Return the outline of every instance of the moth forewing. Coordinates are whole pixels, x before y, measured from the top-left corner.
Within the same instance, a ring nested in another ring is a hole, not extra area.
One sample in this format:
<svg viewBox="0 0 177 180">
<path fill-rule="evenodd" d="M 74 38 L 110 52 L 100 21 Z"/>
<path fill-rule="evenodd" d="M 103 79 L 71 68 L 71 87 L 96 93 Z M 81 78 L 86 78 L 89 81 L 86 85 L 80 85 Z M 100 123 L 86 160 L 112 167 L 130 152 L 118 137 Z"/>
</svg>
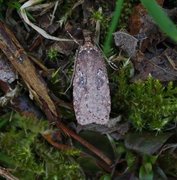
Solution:
<svg viewBox="0 0 177 180">
<path fill-rule="evenodd" d="M 93 123 L 100 124 L 107 124 L 109 120 L 109 116 L 111 108 L 110 96 L 110 92 L 107 72 L 105 63 L 103 58 L 98 48 L 90 42 L 86 41 L 84 45 L 80 47 L 80 48 L 76 56 L 75 67 L 75 72 L 73 82 L 73 101 L 76 118 L 79 124 L 84 125 Z"/>
</svg>

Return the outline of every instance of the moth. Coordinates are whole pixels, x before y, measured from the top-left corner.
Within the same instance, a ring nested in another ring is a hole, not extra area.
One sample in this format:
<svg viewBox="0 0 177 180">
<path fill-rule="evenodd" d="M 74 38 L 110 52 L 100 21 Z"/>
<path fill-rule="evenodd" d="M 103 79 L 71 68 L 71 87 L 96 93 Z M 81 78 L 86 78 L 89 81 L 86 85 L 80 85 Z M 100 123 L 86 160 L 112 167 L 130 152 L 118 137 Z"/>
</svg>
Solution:
<svg viewBox="0 0 177 180">
<path fill-rule="evenodd" d="M 77 121 L 81 125 L 86 125 L 94 123 L 103 125 L 108 123 L 111 106 L 109 83 L 108 78 L 107 71 L 103 56 L 100 51 L 96 46 L 92 44 L 90 37 L 85 37 L 85 42 L 83 46 L 81 46 L 76 54 L 75 65 L 75 71 L 73 81 L 73 101 L 74 109 Z"/>
</svg>

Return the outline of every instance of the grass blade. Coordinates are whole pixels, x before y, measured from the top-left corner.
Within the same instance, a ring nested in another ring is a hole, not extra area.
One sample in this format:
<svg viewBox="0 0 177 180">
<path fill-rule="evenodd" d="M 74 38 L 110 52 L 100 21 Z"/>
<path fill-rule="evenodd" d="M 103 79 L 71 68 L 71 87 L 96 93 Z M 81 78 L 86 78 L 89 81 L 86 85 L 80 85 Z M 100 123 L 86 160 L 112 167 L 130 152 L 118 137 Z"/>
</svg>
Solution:
<svg viewBox="0 0 177 180">
<path fill-rule="evenodd" d="M 116 6 L 113 16 L 109 30 L 104 43 L 103 51 L 107 57 L 110 54 L 111 50 L 111 46 L 113 38 L 113 33 L 116 29 L 118 22 L 120 18 L 121 13 L 123 6 L 124 0 L 117 0 L 116 5 Z"/>
<path fill-rule="evenodd" d="M 153 19 L 164 33 L 168 34 L 166 35 L 168 36 L 172 39 L 177 42 L 177 30 L 176 26 L 170 19 L 160 6 L 159 6 L 155 0 L 140 0 L 145 8 L 146 8 L 148 12 Z"/>
</svg>

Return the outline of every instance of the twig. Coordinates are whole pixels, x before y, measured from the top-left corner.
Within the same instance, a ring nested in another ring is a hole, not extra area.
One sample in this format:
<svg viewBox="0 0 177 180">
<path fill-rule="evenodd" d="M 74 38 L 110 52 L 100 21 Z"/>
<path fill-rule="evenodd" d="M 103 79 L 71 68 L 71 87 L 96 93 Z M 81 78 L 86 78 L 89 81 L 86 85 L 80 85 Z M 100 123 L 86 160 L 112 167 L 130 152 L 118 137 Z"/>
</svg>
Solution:
<svg viewBox="0 0 177 180">
<path fill-rule="evenodd" d="M 2 167 L 0 167 L 0 176 L 4 177 L 6 180 L 19 180 L 19 179 L 12 175 L 9 171 L 9 170 L 6 169 Z"/>
<path fill-rule="evenodd" d="M 51 134 L 47 133 L 45 133 L 41 135 L 45 138 L 44 139 L 48 141 L 48 143 L 49 143 L 56 148 L 60 150 L 72 150 L 76 149 L 72 147 L 67 145 L 61 144 L 58 143 L 53 141 Z M 110 173 L 112 172 L 112 170 L 111 166 L 106 163 L 104 162 L 106 161 L 100 160 L 97 159 L 96 161 L 99 166 L 100 166 L 106 171 Z M 80 156 L 85 157 L 85 156 L 87 157 L 91 156 L 90 155 L 84 152 L 80 152 Z M 118 176 L 119 173 L 115 171 L 115 172 Z"/>
<path fill-rule="evenodd" d="M 104 154 L 98 149 L 96 147 L 89 143 L 85 140 L 79 136 L 74 132 L 68 128 L 62 123 L 56 122 L 56 126 L 64 132 L 69 136 L 73 137 L 72 138 L 76 140 L 91 151 L 92 152 L 95 154 L 101 159 L 109 165 L 112 165 L 112 161 Z"/>
<path fill-rule="evenodd" d="M 166 55 L 167 59 L 175 71 L 176 70 L 177 70 L 176 64 L 174 63 L 174 59 L 173 61 L 165 52 L 165 57 Z"/>
<path fill-rule="evenodd" d="M 59 2 L 60 1 L 56 1 L 55 4 L 54 9 L 51 16 L 50 25 L 52 24 L 55 17 L 55 13 L 57 9 Z"/>
<path fill-rule="evenodd" d="M 44 81 L 42 81 L 33 64 L 28 57 L 26 53 L 18 41 L 15 36 L 5 25 L 5 24 L 0 21 L 0 49 L 2 50 L 18 73 L 20 74 L 28 88 L 32 96 L 41 106 L 46 114 L 49 115 L 49 112 L 53 117 L 53 118 L 58 116 L 58 111 L 57 113 L 56 107 L 53 101 L 49 95 L 49 93 Z"/>
<path fill-rule="evenodd" d="M 64 144 L 60 144 L 56 142 L 54 142 L 50 134 L 48 133 L 43 133 L 42 135 L 45 140 L 56 148 L 60 150 L 68 150 L 75 149 L 69 146 Z"/>
</svg>

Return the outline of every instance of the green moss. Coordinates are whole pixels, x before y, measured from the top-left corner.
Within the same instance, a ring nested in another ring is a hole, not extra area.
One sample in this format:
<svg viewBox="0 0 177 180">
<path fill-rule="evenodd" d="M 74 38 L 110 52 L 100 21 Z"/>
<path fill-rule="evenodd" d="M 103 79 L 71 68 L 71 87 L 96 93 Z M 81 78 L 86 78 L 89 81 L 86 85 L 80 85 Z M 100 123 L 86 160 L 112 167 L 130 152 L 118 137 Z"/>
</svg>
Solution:
<svg viewBox="0 0 177 180">
<path fill-rule="evenodd" d="M 96 11 L 92 12 L 92 17 L 91 18 L 95 21 L 101 21 L 102 22 L 104 18 L 102 13 L 99 11 Z"/>
<path fill-rule="evenodd" d="M 82 173 L 81 173 L 79 165 L 75 162 L 73 157 L 80 154 L 77 152 L 62 152 L 56 149 L 51 146 L 42 138 L 41 134 L 44 130 L 48 128 L 47 121 L 41 121 L 33 119 L 27 119 L 22 117 L 17 114 L 14 115 L 12 119 L 4 129 L 4 130 L 0 132 L 0 148 L 1 146 L 0 154 L 3 155 L 0 159 L 0 165 L 4 167 L 9 167 L 14 170 L 12 171 L 14 175 L 21 179 L 37 179 L 35 178 L 44 179 L 83 179 Z M 3 118 L 7 120 L 7 116 Z"/>
<path fill-rule="evenodd" d="M 47 54 L 47 57 L 52 61 L 53 61 L 57 60 L 59 55 L 57 51 L 58 50 L 56 50 L 52 48 L 50 48 Z"/>
<path fill-rule="evenodd" d="M 119 72 L 119 74 L 113 75 L 112 81 L 117 85 L 112 99 L 113 108 L 113 112 L 119 110 L 119 113 L 123 115 L 124 119 L 131 122 L 136 129 L 140 130 L 144 129 L 160 131 L 166 128 L 170 123 L 174 123 L 176 121 L 177 103 L 177 88 L 174 87 L 172 81 L 165 87 L 157 80 L 153 79 L 150 75 L 146 81 L 138 81 L 135 83 L 129 83 L 129 73 L 130 67 L 125 67 L 127 68 L 122 68 Z"/>
</svg>

